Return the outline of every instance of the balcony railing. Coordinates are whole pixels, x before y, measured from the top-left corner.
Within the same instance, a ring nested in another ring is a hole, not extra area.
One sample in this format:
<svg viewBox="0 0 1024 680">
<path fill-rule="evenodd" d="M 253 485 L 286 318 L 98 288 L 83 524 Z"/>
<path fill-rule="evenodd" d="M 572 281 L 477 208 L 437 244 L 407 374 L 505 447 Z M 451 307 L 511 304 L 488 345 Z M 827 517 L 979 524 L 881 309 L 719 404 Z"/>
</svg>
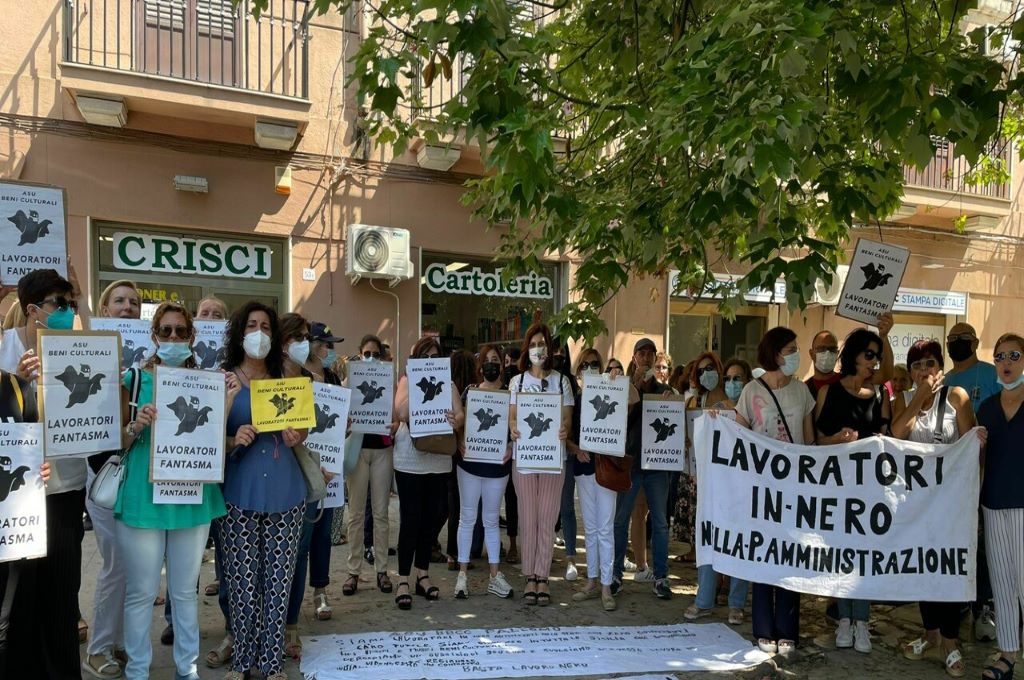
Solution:
<svg viewBox="0 0 1024 680">
<path fill-rule="evenodd" d="M 64 0 L 64 58 L 66 62 L 122 71 L 127 71 L 297 98 L 308 98 L 308 40 L 309 0 L 269 0 L 269 5 L 259 18 L 252 15 L 249 0 L 243 0 L 236 5 L 232 0 Z"/>
<path fill-rule="evenodd" d="M 965 177 L 969 175 L 970 167 L 965 158 L 956 154 L 954 146 L 946 139 L 932 139 L 937 149 L 934 158 L 926 167 L 920 170 L 914 166 L 904 166 L 905 185 L 962 193 L 969 195 L 987 197 L 1008 200 L 1010 196 L 1010 182 L 999 182 L 973 185 L 966 182 Z M 992 156 L 1002 161 L 1004 167 L 1007 172 L 1011 171 L 1010 155 L 1012 144 L 1001 142 L 993 150 Z"/>
</svg>

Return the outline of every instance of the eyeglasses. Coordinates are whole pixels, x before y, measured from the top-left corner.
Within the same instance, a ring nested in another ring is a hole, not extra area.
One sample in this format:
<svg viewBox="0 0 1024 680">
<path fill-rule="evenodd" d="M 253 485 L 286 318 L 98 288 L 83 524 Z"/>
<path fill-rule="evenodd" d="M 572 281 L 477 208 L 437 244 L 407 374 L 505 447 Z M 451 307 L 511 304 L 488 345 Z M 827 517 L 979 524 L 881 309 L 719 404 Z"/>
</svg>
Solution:
<svg viewBox="0 0 1024 680">
<path fill-rule="evenodd" d="M 39 303 L 40 307 L 47 304 L 54 305 L 57 311 L 62 311 L 69 308 L 76 312 L 78 311 L 78 302 L 73 299 L 68 299 L 62 296 L 56 296 L 51 298 L 46 298 Z"/>
<path fill-rule="evenodd" d="M 708 372 L 714 372 L 717 370 L 713 364 L 710 364 L 703 367 L 695 369 L 698 376 Z"/>
<path fill-rule="evenodd" d="M 1008 359 L 1012 362 L 1016 363 L 1016 362 L 1020 361 L 1022 355 L 1020 351 L 1014 350 L 1008 352 L 1000 352 L 993 355 L 996 362 L 1002 362 Z"/>
<path fill-rule="evenodd" d="M 439 353 L 433 352 L 435 353 L 430 353 L 422 355 L 420 358 L 424 358 L 431 359 L 437 358 L 440 356 Z"/>
<path fill-rule="evenodd" d="M 657 370 L 662 371 L 668 371 L 670 368 L 670 366 L 665 364 L 658 364 L 653 367 Z"/>
<path fill-rule="evenodd" d="M 381 353 L 379 352 L 364 351 L 361 356 L 365 359 L 378 359 L 381 357 Z"/>
<path fill-rule="evenodd" d="M 731 377 L 725 377 L 724 380 L 725 383 L 734 382 L 743 384 L 744 378 L 741 376 L 733 376 Z"/>
<path fill-rule="evenodd" d="M 880 358 L 881 354 L 882 353 L 869 349 L 863 351 L 864 358 L 870 361 L 875 361 Z"/>
<path fill-rule="evenodd" d="M 947 336 L 947 342 L 951 343 L 958 340 L 973 341 L 977 339 L 973 333 L 960 333 L 962 334 L 951 335 Z"/>
<path fill-rule="evenodd" d="M 937 367 L 939 363 L 935 358 L 929 358 L 916 361 L 910 364 L 910 370 L 918 370 L 929 369 Z"/>
<path fill-rule="evenodd" d="M 161 325 L 156 330 L 156 334 L 158 338 L 165 340 L 175 337 L 178 339 L 185 339 L 189 337 L 189 333 L 187 327 L 183 325 Z"/>
<path fill-rule="evenodd" d="M 595 369 L 600 370 L 600 361 L 591 361 L 589 362 L 581 362 L 579 366 L 579 370 L 588 370 Z"/>
</svg>

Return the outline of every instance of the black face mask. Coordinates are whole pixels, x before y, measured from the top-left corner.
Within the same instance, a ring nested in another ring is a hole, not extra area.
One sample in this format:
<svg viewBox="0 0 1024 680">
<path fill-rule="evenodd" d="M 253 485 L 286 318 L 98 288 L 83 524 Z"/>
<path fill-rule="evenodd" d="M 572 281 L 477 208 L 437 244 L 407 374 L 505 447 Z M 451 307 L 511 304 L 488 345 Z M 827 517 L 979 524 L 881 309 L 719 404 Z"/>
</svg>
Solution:
<svg viewBox="0 0 1024 680">
<path fill-rule="evenodd" d="M 973 352 L 972 347 L 972 341 L 968 340 L 958 339 L 947 344 L 950 357 L 955 361 L 964 361 L 971 357 Z"/>
<path fill-rule="evenodd" d="M 488 382 L 494 382 L 498 379 L 502 372 L 501 364 L 497 362 L 485 362 L 482 366 L 482 372 L 484 379 Z"/>
<path fill-rule="evenodd" d="M 503 386 L 507 387 L 510 383 L 512 378 L 518 374 L 518 368 L 513 364 L 505 367 L 501 374 L 502 378 L 502 382 Z"/>
<path fill-rule="evenodd" d="M 555 371 L 560 373 L 563 372 L 564 364 L 564 355 L 555 355 L 551 357 L 552 363 L 552 369 Z"/>
</svg>

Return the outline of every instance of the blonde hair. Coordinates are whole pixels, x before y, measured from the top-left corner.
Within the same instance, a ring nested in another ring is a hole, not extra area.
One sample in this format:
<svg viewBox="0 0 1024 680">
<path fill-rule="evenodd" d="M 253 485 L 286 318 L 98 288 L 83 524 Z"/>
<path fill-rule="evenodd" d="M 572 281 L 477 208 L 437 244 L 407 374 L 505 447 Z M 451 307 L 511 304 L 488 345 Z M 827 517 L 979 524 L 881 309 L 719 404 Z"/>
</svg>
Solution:
<svg viewBox="0 0 1024 680">
<path fill-rule="evenodd" d="M 121 279 L 113 282 L 104 289 L 100 295 L 99 300 L 99 304 L 100 312 L 108 303 L 113 291 L 119 287 L 130 287 L 140 299 L 141 302 L 141 295 L 136 285 L 133 281 Z"/>
<path fill-rule="evenodd" d="M 668 365 L 669 370 L 672 370 L 673 366 L 673 361 L 671 355 L 663 351 L 659 351 L 656 355 L 654 364 L 656 365 L 659 362 L 664 360 Z"/>
<path fill-rule="evenodd" d="M 196 305 L 195 316 L 198 316 L 201 306 L 202 308 L 203 303 L 208 301 L 216 303 L 221 309 L 224 318 L 227 319 L 229 316 L 229 311 L 226 303 L 212 294 L 201 299 Z"/>
<path fill-rule="evenodd" d="M 14 303 L 3 318 L 2 325 L 3 330 L 25 326 L 27 323 L 27 318 L 16 298 Z"/>
</svg>

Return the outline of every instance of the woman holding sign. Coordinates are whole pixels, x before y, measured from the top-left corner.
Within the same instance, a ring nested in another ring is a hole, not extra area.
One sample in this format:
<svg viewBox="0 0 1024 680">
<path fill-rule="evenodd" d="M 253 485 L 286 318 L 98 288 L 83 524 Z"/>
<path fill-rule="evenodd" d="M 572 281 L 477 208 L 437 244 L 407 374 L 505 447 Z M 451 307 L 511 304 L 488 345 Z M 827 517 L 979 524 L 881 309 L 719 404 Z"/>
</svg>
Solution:
<svg viewBox="0 0 1024 680">
<path fill-rule="evenodd" d="M 551 600 L 548 581 L 554 545 L 555 526 L 558 516 L 565 473 L 564 468 L 556 472 L 541 472 L 525 469 L 517 459 L 514 467 L 513 478 L 519 502 L 522 558 L 522 571 L 526 579 L 524 598 L 528 604 L 547 606 Z M 518 366 L 520 373 L 510 381 L 510 434 L 517 447 L 524 435 L 517 426 L 517 403 L 519 393 L 546 393 L 561 394 L 560 420 L 558 424 L 558 439 L 563 443 L 567 440 L 575 401 L 570 381 L 563 374 L 553 371 L 552 360 L 555 346 L 549 329 L 544 323 L 534 323 L 526 333 Z M 553 423 L 540 422 L 536 428 L 547 430 Z"/>
</svg>

